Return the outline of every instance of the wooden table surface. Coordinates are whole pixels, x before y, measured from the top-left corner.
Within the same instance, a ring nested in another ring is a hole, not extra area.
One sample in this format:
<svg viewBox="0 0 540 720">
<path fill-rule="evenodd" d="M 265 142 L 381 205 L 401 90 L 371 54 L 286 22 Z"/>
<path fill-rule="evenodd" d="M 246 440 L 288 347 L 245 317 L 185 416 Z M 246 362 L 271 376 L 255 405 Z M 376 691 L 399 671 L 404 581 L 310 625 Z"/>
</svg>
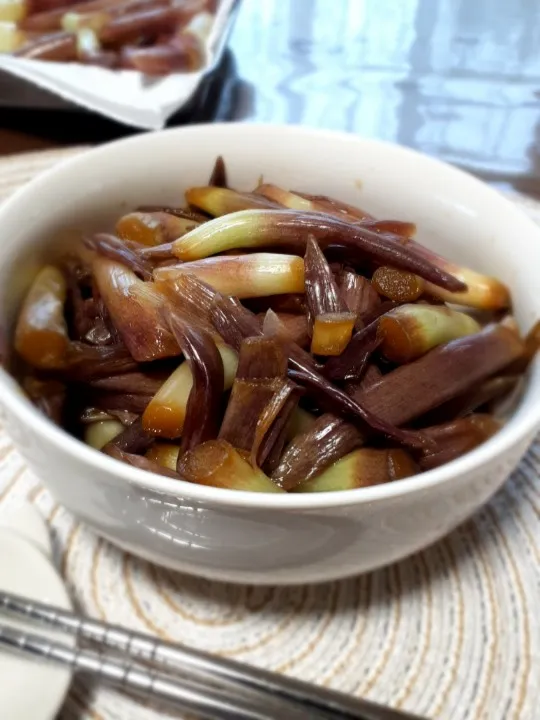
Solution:
<svg viewBox="0 0 540 720">
<path fill-rule="evenodd" d="M 217 73 L 205 84 L 189 108 L 173 119 L 172 124 L 218 120 L 250 120 L 308 124 L 360 133 L 409 145 L 469 169 L 493 184 L 511 185 L 540 197 L 540 17 L 535 2 L 498 0 L 399 0 L 243 0 L 227 53 Z M 102 142 L 131 133 L 130 129 L 87 113 L 0 107 L 0 154 L 43 147 Z M 9 104 L 9 98 L 0 97 L 1 104 Z"/>
</svg>

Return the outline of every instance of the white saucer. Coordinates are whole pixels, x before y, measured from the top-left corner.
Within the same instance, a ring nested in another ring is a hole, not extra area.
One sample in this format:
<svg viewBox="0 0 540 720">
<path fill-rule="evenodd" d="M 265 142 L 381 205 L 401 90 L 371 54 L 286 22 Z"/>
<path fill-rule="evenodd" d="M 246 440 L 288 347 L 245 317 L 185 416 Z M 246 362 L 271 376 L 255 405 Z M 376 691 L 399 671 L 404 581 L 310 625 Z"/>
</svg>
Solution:
<svg viewBox="0 0 540 720">
<path fill-rule="evenodd" d="M 29 660 L 0 650 L 0 717 L 4 720 L 54 720 L 65 698 L 71 679 L 71 672 L 67 669 Z M 71 604 L 62 580 L 43 551 L 43 544 L 34 542 L 4 527 L 0 527 L 0 589 L 66 609 L 71 609 Z M 26 625 L 26 629 L 41 634 L 54 635 L 37 626 Z M 20 627 L 20 624 L 0 614 L 0 623 Z M 73 638 L 56 636 L 60 642 L 73 644 Z"/>
</svg>

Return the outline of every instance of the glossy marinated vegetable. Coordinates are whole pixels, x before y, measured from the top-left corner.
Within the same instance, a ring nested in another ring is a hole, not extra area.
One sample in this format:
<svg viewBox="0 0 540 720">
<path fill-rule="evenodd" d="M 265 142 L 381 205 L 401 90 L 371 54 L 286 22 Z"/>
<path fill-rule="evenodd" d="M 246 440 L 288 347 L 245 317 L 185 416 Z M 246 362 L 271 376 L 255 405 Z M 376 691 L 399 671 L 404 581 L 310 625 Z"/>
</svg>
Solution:
<svg viewBox="0 0 540 720">
<path fill-rule="evenodd" d="M 216 0 L 0 0 L 0 52 L 12 53 L 19 57 L 44 61 L 77 62 L 113 69 L 128 69 L 137 70 L 147 75 L 162 76 L 177 72 L 190 72 L 198 69 L 205 63 L 205 45 L 213 25 Z"/>
<path fill-rule="evenodd" d="M 498 411 L 516 390 L 540 343 L 539 324 L 523 339 L 510 312 L 510 292 L 499 280 L 451 263 L 415 242 L 411 223 L 376 219 L 362 210 L 327 196 L 287 190 L 268 184 L 241 191 L 231 188 L 224 160 L 218 157 L 207 186 L 187 190 L 187 208 L 141 205 L 116 220 L 115 231 L 82 238 L 80 253 L 40 269 L 21 306 L 13 334 L 13 367 L 28 398 L 54 421 L 96 449 L 137 468 L 180 480 L 227 489 L 281 494 L 342 491 L 396 481 L 454 460 L 494 435 L 506 419 Z M 104 0 L 91 0 L 66 20 L 56 9 L 25 18 L 28 26 L 90 28 L 102 37 L 130 38 L 133 18 L 111 20 Z M 169 5 L 131 1 L 134 13 L 152 13 L 156 26 Z"/>
</svg>

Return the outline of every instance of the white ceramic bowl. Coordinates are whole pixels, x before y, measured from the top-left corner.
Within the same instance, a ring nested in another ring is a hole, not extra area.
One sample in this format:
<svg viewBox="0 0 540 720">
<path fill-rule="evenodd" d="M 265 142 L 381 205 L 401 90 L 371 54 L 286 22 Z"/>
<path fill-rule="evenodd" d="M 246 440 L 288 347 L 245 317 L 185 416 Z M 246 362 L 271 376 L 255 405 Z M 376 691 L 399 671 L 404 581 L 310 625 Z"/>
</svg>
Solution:
<svg viewBox="0 0 540 720">
<path fill-rule="evenodd" d="M 157 564 L 214 579 L 263 584 L 286 584 L 324 581 L 368 571 L 404 557 L 437 540 L 471 514 L 496 491 L 516 465 L 540 426 L 540 366 L 533 366 L 525 396 L 511 422 L 491 440 L 459 460 L 425 474 L 388 485 L 345 492 L 314 495 L 271 496 L 229 491 L 177 482 L 126 466 L 81 444 L 45 419 L 26 401 L 9 375 L 0 374 L 0 401 L 8 430 L 31 466 L 63 504 L 110 541 Z M 186 186 L 205 184 L 216 154 L 224 154 L 233 186 L 252 189 L 262 173 L 267 181 L 313 193 L 328 193 L 380 216 L 417 222 L 420 240 L 454 259 L 503 278 L 512 289 L 518 321 L 527 330 L 540 315 L 539 269 L 540 265 L 540 233 L 534 224 L 503 197 L 466 174 L 410 150 L 373 140 L 304 128 L 231 124 L 190 127 L 141 136 L 100 147 L 55 168 L 16 193 L 0 210 L 0 305 L 9 323 L 33 273 L 51 252 L 51 245 L 66 241 L 70 228 L 95 229 L 137 203 L 180 203 Z"/>
</svg>

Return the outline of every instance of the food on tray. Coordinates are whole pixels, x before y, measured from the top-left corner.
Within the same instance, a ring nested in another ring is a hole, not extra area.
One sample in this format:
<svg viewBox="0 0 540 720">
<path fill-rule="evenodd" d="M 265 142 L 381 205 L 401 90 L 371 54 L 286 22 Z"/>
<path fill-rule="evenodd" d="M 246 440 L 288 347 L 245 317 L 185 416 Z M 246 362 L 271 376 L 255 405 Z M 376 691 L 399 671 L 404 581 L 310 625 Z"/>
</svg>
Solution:
<svg viewBox="0 0 540 720">
<path fill-rule="evenodd" d="M 0 52 L 12 53 L 19 57 L 46 61 L 77 62 L 115 69 L 134 69 L 149 75 L 157 76 L 197 70 L 204 65 L 206 41 L 212 27 L 217 4 L 216 0 L 84 0 L 80 2 L 67 0 L 0 0 Z"/>
<path fill-rule="evenodd" d="M 414 240 L 415 226 L 408 222 L 380 219 L 336 199 L 262 184 L 247 192 L 229 187 L 224 161 L 218 158 L 208 186 L 189 188 L 185 207 L 146 205 L 134 207 L 103 232 L 84 237 L 73 253 L 40 269 L 20 308 L 13 338 L 13 369 L 28 397 L 54 421 L 89 445 L 125 463 L 172 478 L 223 488 L 277 493 L 346 490 L 396 481 L 456 459 L 492 436 L 503 424 L 502 401 L 515 394 L 540 341 L 539 324 L 523 339 L 511 314 L 511 296 L 502 281 L 447 261 Z"/>
</svg>

